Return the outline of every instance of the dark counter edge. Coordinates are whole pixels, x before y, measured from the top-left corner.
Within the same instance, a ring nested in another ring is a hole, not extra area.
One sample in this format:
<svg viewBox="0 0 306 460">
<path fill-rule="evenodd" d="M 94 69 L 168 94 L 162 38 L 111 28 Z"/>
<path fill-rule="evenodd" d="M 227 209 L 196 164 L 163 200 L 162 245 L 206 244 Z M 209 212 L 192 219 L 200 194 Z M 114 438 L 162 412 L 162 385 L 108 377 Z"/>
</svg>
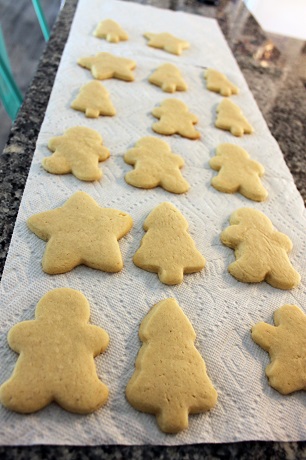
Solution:
<svg viewBox="0 0 306 460">
<path fill-rule="evenodd" d="M 48 103 L 51 91 L 63 50 L 67 40 L 77 4 L 77 0 L 72 0 L 66 3 L 57 20 L 52 31 L 51 37 L 39 63 L 35 76 L 26 95 L 19 114 L 12 128 L 7 144 L 0 158 L 0 182 L 2 191 L 2 203 L 3 213 L 0 225 L 0 273 L 2 273 L 4 264 L 25 184 L 35 148 L 36 142 Z M 256 459 L 306 459 L 306 442 L 284 442 L 247 441 L 243 442 L 212 444 L 213 443 L 178 446 L 132 446 L 110 445 L 84 447 L 76 446 L 51 446 L 45 445 L 23 446 L 0 446 L 0 458 L 4 460 L 31 459 L 69 460 L 86 459 L 127 459 L 148 460 L 158 458 L 165 460 L 210 458 L 239 459 L 251 460 Z"/>
</svg>

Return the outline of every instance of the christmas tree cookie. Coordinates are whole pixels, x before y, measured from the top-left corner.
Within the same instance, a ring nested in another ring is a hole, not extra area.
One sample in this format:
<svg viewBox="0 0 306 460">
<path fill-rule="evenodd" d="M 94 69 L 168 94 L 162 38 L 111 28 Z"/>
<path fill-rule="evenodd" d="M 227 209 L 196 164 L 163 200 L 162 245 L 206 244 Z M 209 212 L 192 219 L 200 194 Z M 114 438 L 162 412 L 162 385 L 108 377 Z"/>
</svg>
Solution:
<svg viewBox="0 0 306 460">
<path fill-rule="evenodd" d="M 84 112 L 87 118 L 97 118 L 101 115 L 106 116 L 113 116 L 117 113 L 110 99 L 108 91 L 105 88 L 100 82 L 96 81 L 92 81 L 82 86 L 78 95 L 71 105 L 73 109 Z"/>
<path fill-rule="evenodd" d="M 8 342 L 13 351 L 19 354 L 18 360 L 12 375 L 0 388 L 0 402 L 8 409 L 22 413 L 30 413 L 38 411 L 54 401 L 66 410 L 81 414 L 91 413 L 104 405 L 108 397 L 108 388 L 98 378 L 94 362 L 94 358 L 106 350 L 109 342 L 108 334 L 100 327 L 88 324 L 90 313 L 88 301 L 81 292 L 68 288 L 60 288 L 50 291 L 42 297 L 36 307 L 35 320 L 21 322 L 13 327 L 8 333 Z"/>
<path fill-rule="evenodd" d="M 187 85 L 182 77 L 180 72 L 178 68 L 172 64 L 168 63 L 162 65 L 156 70 L 153 73 L 149 78 L 149 82 L 155 85 L 160 87 L 165 92 L 172 93 L 176 91 L 187 91 Z"/>
<path fill-rule="evenodd" d="M 225 75 L 221 73 L 214 69 L 209 68 L 204 71 L 204 76 L 206 80 L 207 89 L 211 91 L 219 93 L 223 96 L 227 97 L 238 93 L 238 88 L 234 84 L 229 81 Z"/>
<path fill-rule="evenodd" d="M 230 224 L 221 234 L 221 240 L 223 244 L 235 250 L 236 261 L 229 265 L 228 270 L 237 280 L 250 283 L 265 281 L 275 288 L 284 289 L 291 289 L 297 286 L 300 281 L 300 276 L 291 265 L 287 254 L 292 248 L 292 241 L 284 234 L 273 229 L 272 222 L 263 213 L 255 209 L 249 208 L 240 208 L 231 215 Z"/>
<path fill-rule="evenodd" d="M 168 33 L 161 33 L 157 34 L 151 33 L 144 33 L 144 37 L 149 40 L 147 44 L 152 47 L 160 49 L 173 54 L 180 55 L 184 49 L 188 49 L 191 45 L 186 41 L 180 39 Z"/>
<path fill-rule="evenodd" d="M 117 43 L 120 41 L 124 41 L 128 40 L 128 34 L 123 30 L 119 24 L 111 19 L 107 19 L 102 21 L 101 21 L 96 28 L 94 32 L 94 36 L 104 39 L 111 43 Z"/>
<path fill-rule="evenodd" d="M 200 137 L 200 133 L 193 126 L 198 122 L 198 118 L 188 110 L 188 107 L 181 101 L 177 99 L 165 99 L 160 105 L 160 107 L 155 107 L 152 112 L 153 116 L 159 119 L 160 121 L 153 124 L 152 129 L 159 134 L 168 135 L 178 134 L 189 139 L 197 139 Z"/>
<path fill-rule="evenodd" d="M 101 52 L 94 56 L 79 58 L 77 62 L 81 66 L 91 70 L 93 77 L 100 80 L 114 78 L 126 81 L 134 81 L 134 75 L 132 71 L 136 66 L 135 61 L 125 58 L 113 55 L 105 52 Z"/>
<path fill-rule="evenodd" d="M 42 262 L 42 269 L 49 274 L 58 274 L 65 273 L 82 264 L 92 268 L 108 272 L 118 272 L 123 268 L 123 264 L 118 240 L 128 233 L 134 223 L 128 214 L 121 211 L 109 208 L 101 208 L 89 194 L 79 191 L 70 197 L 63 206 L 58 208 L 31 216 L 27 221 L 28 228 L 47 243 Z"/>
<path fill-rule="evenodd" d="M 205 265 L 205 259 L 196 248 L 195 244 L 188 232 L 188 223 L 184 217 L 175 206 L 167 202 L 159 204 L 149 215 L 144 222 L 143 228 L 147 233 L 143 238 L 140 247 L 134 256 L 133 261 L 139 267 L 150 272 L 157 273 L 161 282 L 165 284 L 172 285 L 182 283 L 184 274 L 197 272 L 203 269 Z"/>
<path fill-rule="evenodd" d="M 217 118 L 215 124 L 216 127 L 221 129 L 230 131 L 234 136 L 240 137 L 244 134 L 251 134 L 254 130 L 244 116 L 240 108 L 229 99 L 223 99 L 217 108 Z"/>
<path fill-rule="evenodd" d="M 140 339 L 143 343 L 135 364 L 136 369 L 126 388 L 126 396 L 131 405 L 137 410 L 155 415 L 160 429 L 166 433 L 175 433 L 188 428 L 188 415 L 208 411 L 216 405 L 217 399 L 217 394 L 207 374 L 205 362 L 194 345 L 196 334 L 191 324 L 175 300 L 170 298 L 162 301 L 153 306 L 140 325 L 139 334 Z"/>
<path fill-rule="evenodd" d="M 211 159 L 209 163 L 212 169 L 219 171 L 218 175 L 212 179 L 211 184 L 219 191 L 227 193 L 232 193 L 239 192 L 246 197 L 255 201 L 262 201 L 266 199 L 268 194 L 266 190 L 261 183 L 260 178 L 264 173 L 264 169 L 261 164 L 253 160 L 251 160 L 247 151 L 240 147 L 233 144 L 225 143 L 219 145 L 216 150 L 216 156 Z"/>
<path fill-rule="evenodd" d="M 137 142 L 134 148 L 128 151 L 124 157 L 125 162 L 136 167 L 134 170 L 127 173 L 125 179 L 127 183 L 136 187 L 147 189 L 155 188 L 159 185 L 169 192 L 178 193 L 185 193 L 189 188 L 189 184 L 182 176 L 180 170 L 184 164 L 184 160 L 178 155 L 172 153 L 168 144 L 160 139 L 153 137 L 144 137 Z"/>
<path fill-rule="evenodd" d="M 285 305 L 274 312 L 274 320 L 275 326 L 261 322 L 252 327 L 252 339 L 270 355 L 271 362 L 266 368 L 266 374 L 269 380 L 269 385 L 282 394 L 286 395 L 299 390 L 306 390 L 306 316 L 302 310 L 294 305 Z"/>
<path fill-rule="evenodd" d="M 98 167 L 98 163 L 107 159 L 110 155 L 109 150 L 102 145 L 102 136 L 96 131 L 86 127 L 74 127 L 69 129 L 61 136 L 51 138 L 48 144 L 48 148 L 54 153 L 49 157 L 44 158 L 42 162 L 43 168 L 50 173 L 55 174 L 66 174 L 71 173 L 80 180 L 87 181 L 92 181 L 99 180 L 102 176 L 102 170 Z"/>
</svg>

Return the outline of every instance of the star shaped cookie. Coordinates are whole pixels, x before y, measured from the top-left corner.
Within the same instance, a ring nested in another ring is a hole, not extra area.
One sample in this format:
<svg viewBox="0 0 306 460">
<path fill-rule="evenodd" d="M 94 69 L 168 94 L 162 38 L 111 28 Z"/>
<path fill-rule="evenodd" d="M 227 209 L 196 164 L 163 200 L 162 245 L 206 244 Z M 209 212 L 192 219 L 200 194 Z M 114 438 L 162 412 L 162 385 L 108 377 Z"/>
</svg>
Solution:
<svg viewBox="0 0 306 460">
<path fill-rule="evenodd" d="M 77 62 L 81 66 L 91 70 L 93 77 L 100 80 L 114 78 L 126 81 L 134 81 L 134 75 L 132 71 L 136 66 L 135 61 L 125 58 L 113 55 L 105 52 L 101 52 L 94 56 L 79 58 Z"/>
<path fill-rule="evenodd" d="M 43 159 L 42 165 L 45 170 L 53 174 L 66 174 L 71 173 L 80 180 L 87 181 L 94 181 L 102 178 L 102 171 L 98 168 L 98 163 L 107 159 L 110 155 L 109 150 L 102 145 L 102 138 L 100 134 L 94 130 L 86 127 L 74 127 L 65 131 L 64 135 L 51 138 L 48 144 L 48 148 L 54 153 L 49 157 Z"/>
<path fill-rule="evenodd" d="M 180 55 L 184 49 L 188 49 L 190 46 L 189 42 L 180 39 L 168 33 L 161 33 L 157 34 L 151 33 L 145 33 L 143 36 L 149 40 L 148 45 L 155 48 L 162 49 L 165 51 L 173 54 Z"/>
<path fill-rule="evenodd" d="M 43 271 L 49 274 L 60 274 L 65 273 L 82 264 L 92 268 L 107 272 L 119 272 L 123 267 L 123 263 L 118 240 L 128 233 L 133 224 L 132 218 L 125 212 L 109 208 L 101 208 L 89 194 L 79 191 L 74 194 L 61 207 L 31 216 L 27 221 L 28 228 L 47 243 L 42 262 Z"/>
<path fill-rule="evenodd" d="M 274 320 L 275 326 L 262 322 L 255 325 L 252 329 L 252 340 L 270 354 L 271 362 L 266 368 L 266 374 L 269 380 L 269 384 L 276 390 L 282 394 L 286 395 L 299 390 L 306 390 L 306 316 L 302 310 L 294 305 L 285 305 L 274 312 Z"/>
<path fill-rule="evenodd" d="M 149 78 L 149 82 L 155 85 L 160 87 L 165 92 L 172 93 L 176 91 L 187 91 L 187 85 L 182 77 L 180 71 L 175 65 L 168 63 L 162 65 L 157 69 L 153 73 Z"/>
<path fill-rule="evenodd" d="M 129 38 L 127 33 L 123 30 L 119 24 L 111 19 L 107 19 L 105 20 L 100 22 L 96 28 L 93 35 L 99 38 L 104 38 L 109 42 L 113 43 L 117 43 L 120 41 L 125 41 Z"/>
</svg>

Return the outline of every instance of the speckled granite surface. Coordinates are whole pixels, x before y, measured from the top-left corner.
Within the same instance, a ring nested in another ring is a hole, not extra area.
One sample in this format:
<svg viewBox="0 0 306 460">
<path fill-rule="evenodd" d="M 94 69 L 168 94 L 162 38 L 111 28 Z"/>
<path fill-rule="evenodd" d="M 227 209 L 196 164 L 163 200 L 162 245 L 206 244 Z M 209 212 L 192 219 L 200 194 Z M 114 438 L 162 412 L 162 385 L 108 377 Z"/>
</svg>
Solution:
<svg viewBox="0 0 306 460">
<path fill-rule="evenodd" d="M 200 1 L 188 0 L 170 0 L 166 1 L 152 0 L 143 2 L 165 8 L 178 9 L 193 13 L 216 18 L 220 25 L 273 135 L 279 143 L 299 191 L 306 201 L 306 175 L 305 171 L 306 149 L 305 141 L 306 137 L 306 46 L 294 40 L 285 44 L 286 53 L 281 53 L 267 38 L 241 1 L 222 0 L 218 7 L 207 6 Z M 13 127 L 6 147 L 0 157 L 0 274 L 2 272 L 12 232 L 39 131 L 62 52 L 66 42 L 76 6 L 78 0 L 68 0 L 55 25 L 52 35 L 18 117 Z M 0 459 L 74 459 L 143 459 L 160 458 L 173 460 L 180 459 L 234 459 L 306 459 L 306 443 L 243 442 L 230 444 L 214 444 L 174 447 L 156 447 L 148 446 L 136 447 L 104 446 L 83 448 L 79 447 L 42 446 L 22 447 L 0 447 Z"/>
</svg>

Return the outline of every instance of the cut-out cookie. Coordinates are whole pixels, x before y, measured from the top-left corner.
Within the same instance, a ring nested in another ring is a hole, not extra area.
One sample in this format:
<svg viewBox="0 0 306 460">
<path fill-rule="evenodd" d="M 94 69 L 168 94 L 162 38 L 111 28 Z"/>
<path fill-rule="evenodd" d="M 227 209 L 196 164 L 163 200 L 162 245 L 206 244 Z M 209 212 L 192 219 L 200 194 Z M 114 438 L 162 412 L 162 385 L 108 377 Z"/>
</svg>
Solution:
<svg viewBox="0 0 306 460">
<path fill-rule="evenodd" d="M 187 91 L 187 85 L 182 77 L 180 72 L 178 68 L 172 64 L 168 63 L 162 65 L 156 70 L 153 73 L 149 78 L 149 82 L 155 85 L 160 87 L 165 92 L 172 93 L 176 91 Z"/>
<path fill-rule="evenodd" d="M 87 57 L 81 58 L 77 61 L 79 65 L 88 69 L 91 70 L 93 77 L 100 80 L 114 78 L 126 81 L 134 81 L 134 75 L 132 71 L 136 66 L 135 61 L 125 58 L 113 55 L 105 52 L 101 52 L 94 56 Z"/>
<path fill-rule="evenodd" d="M 155 188 L 159 185 L 169 192 L 178 193 L 185 193 L 189 188 L 189 184 L 182 176 L 180 170 L 184 164 L 184 160 L 178 155 L 172 153 L 170 148 L 167 143 L 157 138 L 151 137 L 144 137 L 137 142 L 134 148 L 128 151 L 124 157 L 125 162 L 131 165 L 135 165 L 135 169 L 127 173 L 125 177 L 126 182 L 136 187 L 147 189 Z"/>
<path fill-rule="evenodd" d="M 166 99 L 161 103 L 160 107 L 155 107 L 152 112 L 153 116 L 161 120 L 153 124 L 152 129 L 159 134 L 168 135 L 178 134 L 189 139 L 197 139 L 200 137 L 200 133 L 195 129 L 194 124 L 198 123 L 198 118 L 188 110 L 188 107 L 181 101 L 177 99 Z"/>
<path fill-rule="evenodd" d="M 190 46 L 189 42 L 180 39 L 168 33 L 161 33 L 157 34 L 151 33 L 144 33 L 144 37 L 149 40 L 148 45 L 155 48 L 161 49 L 172 54 L 180 55 L 184 49 L 188 49 Z"/>
<path fill-rule="evenodd" d="M 205 267 L 205 259 L 196 248 L 195 244 L 188 232 L 188 223 L 184 217 L 175 206 L 168 202 L 164 202 L 157 206 L 149 215 L 142 226 L 147 233 L 143 238 L 140 247 L 134 256 L 133 260 L 136 266 L 150 272 L 157 273 L 161 282 L 165 284 L 171 285 L 180 284 L 183 280 L 183 275 L 200 271 Z"/>
<path fill-rule="evenodd" d="M 19 356 L 13 374 L 0 388 L 0 401 L 8 409 L 22 413 L 30 413 L 38 411 L 54 401 L 67 411 L 82 414 L 91 413 L 104 405 L 108 397 L 108 388 L 98 378 L 94 362 L 94 358 L 106 350 L 109 342 L 108 334 L 100 327 L 88 324 L 90 314 L 89 303 L 81 292 L 68 288 L 60 288 L 50 291 L 41 298 L 36 307 L 35 320 L 21 322 L 13 327 L 8 333 L 8 342 L 10 346 Z"/>
<path fill-rule="evenodd" d="M 210 167 L 220 173 L 212 179 L 211 184 L 219 191 L 227 193 L 232 193 L 239 192 L 246 197 L 255 201 L 262 201 L 266 199 L 268 195 L 259 178 L 264 174 L 264 169 L 261 164 L 253 160 L 251 160 L 247 151 L 240 147 L 233 144 L 225 143 L 218 146 L 216 150 L 216 156 L 210 160 Z"/>
<path fill-rule="evenodd" d="M 113 116 L 117 113 L 110 99 L 108 91 L 105 88 L 100 82 L 96 81 L 92 81 L 82 86 L 78 95 L 71 105 L 73 109 L 84 112 L 86 117 L 93 118 L 97 118 L 101 115 L 106 116 Z"/>
<path fill-rule="evenodd" d="M 269 385 L 282 394 L 286 395 L 299 390 L 306 390 L 306 316 L 302 310 L 294 305 L 285 305 L 274 312 L 274 318 L 275 327 L 263 322 L 256 324 L 252 329 L 252 340 L 270 354 L 271 363 L 266 368 L 266 374 L 269 380 Z"/>
<path fill-rule="evenodd" d="M 207 374 L 205 362 L 194 345 L 196 335 L 192 326 L 175 299 L 170 298 L 160 302 L 153 306 L 142 322 L 139 329 L 139 336 L 143 344 L 136 360 L 136 369 L 126 388 L 126 396 L 131 405 L 137 410 L 155 415 L 160 429 L 166 433 L 176 433 L 188 428 L 188 415 L 208 411 L 216 405 L 218 395 Z"/>
<path fill-rule="evenodd" d="M 239 92 L 237 87 L 227 79 L 227 77 L 223 74 L 214 69 L 209 68 L 204 71 L 204 76 L 206 80 L 206 85 L 208 90 L 219 93 L 223 96 L 227 97 L 238 93 Z"/>
<path fill-rule="evenodd" d="M 79 191 L 70 197 L 62 207 L 31 216 L 27 221 L 28 228 L 47 243 L 42 262 L 43 271 L 49 274 L 59 274 L 68 272 L 77 266 L 83 264 L 89 267 L 107 272 L 118 272 L 123 268 L 123 264 L 118 240 L 128 233 L 133 224 L 132 218 L 125 212 L 109 208 L 101 208 L 89 194 Z"/>
<path fill-rule="evenodd" d="M 250 208 L 240 208 L 231 215 L 230 220 L 230 226 L 225 229 L 221 235 L 221 240 L 223 244 L 235 250 L 236 261 L 228 266 L 228 270 L 237 280 L 250 283 L 265 281 L 275 288 L 284 289 L 291 289 L 297 286 L 300 281 L 300 275 L 295 271 L 290 262 L 287 254 L 292 248 L 292 241 L 284 234 L 275 230 L 270 220 L 260 211 Z"/>
<path fill-rule="evenodd" d="M 109 42 L 112 43 L 117 43 L 120 41 L 125 41 L 129 39 L 128 35 L 122 28 L 118 23 L 111 19 L 108 19 L 101 21 L 96 28 L 94 32 L 94 36 L 105 39 Z"/>
<path fill-rule="evenodd" d="M 87 181 L 92 181 L 99 180 L 102 176 L 102 170 L 98 167 L 98 163 L 107 159 L 110 155 L 109 150 L 102 145 L 102 138 L 100 134 L 94 130 L 84 127 L 74 127 L 65 131 L 64 135 L 51 138 L 48 144 L 48 148 L 54 153 L 49 157 L 44 158 L 42 162 L 43 168 L 50 173 L 55 174 L 66 174 L 71 173 L 80 180 Z"/>
<path fill-rule="evenodd" d="M 217 108 L 217 118 L 215 124 L 216 127 L 221 129 L 230 131 L 233 135 L 239 137 L 246 133 L 247 134 L 251 134 L 254 130 L 252 126 L 248 122 L 244 116 L 240 108 L 229 99 L 223 99 Z"/>
</svg>

